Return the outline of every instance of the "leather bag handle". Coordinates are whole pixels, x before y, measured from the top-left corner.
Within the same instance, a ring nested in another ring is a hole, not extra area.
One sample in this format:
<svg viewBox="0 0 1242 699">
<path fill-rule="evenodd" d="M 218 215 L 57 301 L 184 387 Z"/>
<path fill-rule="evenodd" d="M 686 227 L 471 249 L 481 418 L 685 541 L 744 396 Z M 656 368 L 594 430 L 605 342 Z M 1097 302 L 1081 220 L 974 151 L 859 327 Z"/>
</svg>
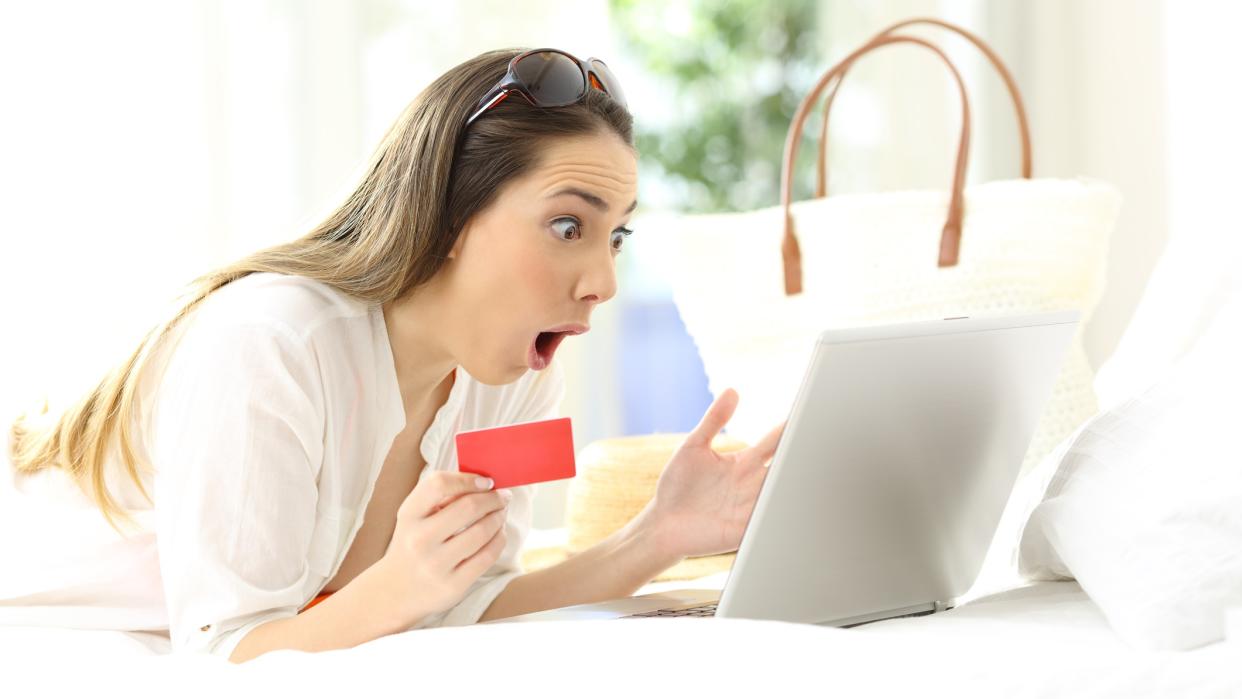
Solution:
<svg viewBox="0 0 1242 699">
<path fill-rule="evenodd" d="M 795 295 L 802 292 L 802 270 L 800 249 L 796 238 L 791 210 L 793 167 L 804 124 L 812 108 L 828 85 L 838 80 L 859 57 L 882 47 L 897 44 L 913 44 L 925 47 L 940 57 L 951 73 L 958 88 L 961 101 L 962 123 L 948 213 L 942 232 L 938 264 L 942 267 L 956 265 L 960 240 L 963 203 L 963 195 L 970 135 L 970 109 L 965 87 L 960 74 L 948 56 L 936 45 L 924 39 L 911 36 L 885 34 L 876 37 L 853 52 L 823 74 L 809 93 L 803 98 L 796 111 L 786 138 L 781 177 L 781 202 L 784 212 L 784 233 L 781 246 L 786 296 Z"/>
<path fill-rule="evenodd" d="M 1031 142 L 1026 111 L 1019 91 L 1012 75 L 998 55 L 978 36 L 959 26 L 936 18 L 914 18 L 893 24 L 875 35 L 873 39 L 890 34 L 900 29 L 919 24 L 937 26 L 953 32 L 969 41 L 980 50 L 995 69 L 1004 83 L 1013 103 L 1016 114 L 1021 142 L 1022 178 L 1030 179 L 1032 170 Z M 826 159 L 827 155 L 829 117 L 834 99 L 847 73 L 848 67 L 829 88 L 824 103 L 820 137 L 820 153 L 817 162 L 817 175 L 815 197 L 821 198 L 827 195 Z"/>
</svg>

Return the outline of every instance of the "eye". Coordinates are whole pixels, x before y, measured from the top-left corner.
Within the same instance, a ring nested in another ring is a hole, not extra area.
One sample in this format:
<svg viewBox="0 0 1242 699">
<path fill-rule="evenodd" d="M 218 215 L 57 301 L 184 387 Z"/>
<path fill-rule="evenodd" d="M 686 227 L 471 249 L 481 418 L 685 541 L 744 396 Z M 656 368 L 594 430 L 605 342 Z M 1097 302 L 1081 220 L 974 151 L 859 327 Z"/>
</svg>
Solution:
<svg viewBox="0 0 1242 699">
<path fill-rule="evenodd" d="M 614 230 L 614 234 L 620 234 L 619 236 L 615 235 L 613 239 L 614 243 L 614 251 L 621 252 L 622 248 L 621 244 L 625 238 L 633 234 L 633 230 L 623 227 Z"/>
<path fill-rule="evenodd" d="M 561 240 L 572 240 L 581 237 L 581 224 L 575 217 L 562 217 L 552 221 L 551 226 Z M 570 234 L 570 238 L 565 237 L 566 233 Z"/>
</svg>

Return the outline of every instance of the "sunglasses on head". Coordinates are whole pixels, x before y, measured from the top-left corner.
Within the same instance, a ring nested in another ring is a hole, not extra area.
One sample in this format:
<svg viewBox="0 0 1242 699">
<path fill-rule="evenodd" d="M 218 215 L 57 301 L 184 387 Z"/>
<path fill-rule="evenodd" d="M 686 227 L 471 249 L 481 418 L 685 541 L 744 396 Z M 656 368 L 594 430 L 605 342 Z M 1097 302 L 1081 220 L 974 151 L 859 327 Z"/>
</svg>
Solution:
<svg viewBox="0 0 1242 699">
<path fill-rule="evenodd" d="M 573 104 L 581 100 L 590 88 L 600 89 L 624 107 L 626 103 L 618 81 L 602 60 L 591 58 L 584 61 L 560 50 L 544 48 L 531 50 L 514 57 L 509 63 L 505 76 L 480 100 L 476 109 L 465 122 L 466 127 L 487 111 L 501 103 L 512 93 L 520 94 L 536 107 L 558 107 Z"/>
</svg>

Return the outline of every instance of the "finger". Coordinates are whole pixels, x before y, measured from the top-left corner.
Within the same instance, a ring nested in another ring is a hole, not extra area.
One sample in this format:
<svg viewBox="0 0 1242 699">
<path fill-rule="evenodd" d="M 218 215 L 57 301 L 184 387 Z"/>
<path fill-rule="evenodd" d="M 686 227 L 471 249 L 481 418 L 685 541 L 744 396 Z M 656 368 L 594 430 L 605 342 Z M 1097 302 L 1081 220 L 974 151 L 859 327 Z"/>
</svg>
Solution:
<svg viewBox="0 0 1242 699">
<path fill-rule="evenodd" d="M 434 514 L 446 507 L 450 504 L 464 495 L 471 494 L 469 493 L 454 493 L 445 497 L 433 505 L 430 514 Z"/>
<path fill-rule="evenodd" d="M 464 495 L 468 494 L 470 493 L 457 493 L 459 494 L 449 495 L 434 505 L 433 506 L 429 514 L 434 514 L 445 508 L 450 504 Z"/>
<path fill-rule="evenodd" d="M 747 457 L 748 461 L 754 461 L 761 465 L 767 462 L 774 455 L 787 423 L 787 420 L 771 430 L 755 445 L 747 451 Z"/>
<path fill-rule="evenodd" d="M 503 509 L 492 512 L 487 516 L 477 521 L 445 542 L 443 552 L 450 564 L 451 569 L 455 567 L 478 551 L 492 539 L 498 529 L 502 528 L 506 522 L 507 512 Z"/>
<path fill-rule="evenodd" d="M 737 391 L 729 387 L 718 396 L 708 409 L 698 424 L 686 439 L 685 444 L 693 446 L 709 446 L 716 435 L 721 431 L 733 414 L 738 401 Z"/>
<path fill-rule="evenodd" d="M 445 542 L 459 532 L 492 513 L 504 508 L 512 498 L 512 494 L 508 490 L 463 495 L 439 511 L 428 518 L 434 541 Z"/>
<path fill-rule="evenodd" d="M 506 488 L 492 491 L 504 498 L 502 506 L 509 504 L 509 500 L 513 500 L 513 490 Z M 446 508 L 453 503 L 457 502 L 457 500 L 467 496 L 465 495 L 453 495 L 453 497 L 447 499 L 436 506 L 436 512 Z"/>
<path fill-rule="evenodd" d="M 435 471 L 421 475 L 419 481 L 403 505 L 403 509 L 408 507 L 409 514 L 419 518 L 424 518 L 439 511 L 450 503 L 463 495 L 488 491 L 493 487 L 494 483 L 491 479 L 479 477 L 474 474 L 450 471 Z"/>
<path fill-rule="evenodd" d="M 504 528 L 500 527 L 487 543 L 474 554 L 460 563 L 452 575 L 459 576 L 459 579 L 472 581 L 478 578 L 491 567 L 500 556 L 507 542 Z"/>
</svg>

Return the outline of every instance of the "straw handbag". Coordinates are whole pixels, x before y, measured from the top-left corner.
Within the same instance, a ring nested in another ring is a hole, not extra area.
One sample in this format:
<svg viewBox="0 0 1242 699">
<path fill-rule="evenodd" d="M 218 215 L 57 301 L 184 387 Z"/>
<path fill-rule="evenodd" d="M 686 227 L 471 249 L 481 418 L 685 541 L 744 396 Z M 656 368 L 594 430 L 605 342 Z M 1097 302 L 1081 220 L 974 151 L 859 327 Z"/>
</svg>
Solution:
<svg viewBox="0 0 1242 699">
<path fill-rule="evenodd" d="M 1108 242 L 1120 205 L 1120 196 L 1111 185 L 1086 179 L 1031 179 L 1031 148 L 1024 107 L 1016 85 L 998 56 L 974 34 L 936 19 L 913 19 L 890 26 L 824 73 L 801 103 L 789 129 L 784 152 L 780 206 L 752 212 L 678 217 L 648 240 L 666 246 L 660 253 L 680 316 L 699 351 L 713 396 L 733 386 L 741 398 L 726 431 L 752 443 L 787 416 L 819 334 L 826 329 L 962 316 L 1013 315 L 1074 308 L 1081 312 L 1082 324 L 1026 455 L 1023 473 L 1097 409 L 1082 334 L 1101 295 Z M 875 51 L 900 44 L 922 46 L 945 64 L 960 94 L 962 121 L 950 190 L 826 195 L 826 139 L 821 136 L 817 199 L 791 203 L 792 168 L 807 116 L 827 89 L 821 134 L 826 135 L 833 98 L 855 62 Z M 914 24 L 934 25 L 958 33 L 980 48 L 1003 78 L 1017 113 L 1023 157 L 1022 178 L 965 187 L 972 114 L 961 75 L 945 53 L 928 40 L 895 32 Z"/>
<path fill-rule="evenodd" d="M 688 434 L 655 434 L 599 440 L 588 444 L 577 457 L 578 474 L 570 486 L 567 514 L 567 544 L 524 550 L 521 561 L 523 568 L 528 571 L 550 566 L 586 549 L 620 529 L 642 510 L 654 495 L 658 479 L 665 466 L 686 438 Z M 727 570 L 731 567 L 735 553 L 688 558 L 657 576 L 656 581 L 692 579 Z M 720 454 L 744 449 L 749 445 L 722 433 L 713 440 L 711 448 Z"/>
</svg>

